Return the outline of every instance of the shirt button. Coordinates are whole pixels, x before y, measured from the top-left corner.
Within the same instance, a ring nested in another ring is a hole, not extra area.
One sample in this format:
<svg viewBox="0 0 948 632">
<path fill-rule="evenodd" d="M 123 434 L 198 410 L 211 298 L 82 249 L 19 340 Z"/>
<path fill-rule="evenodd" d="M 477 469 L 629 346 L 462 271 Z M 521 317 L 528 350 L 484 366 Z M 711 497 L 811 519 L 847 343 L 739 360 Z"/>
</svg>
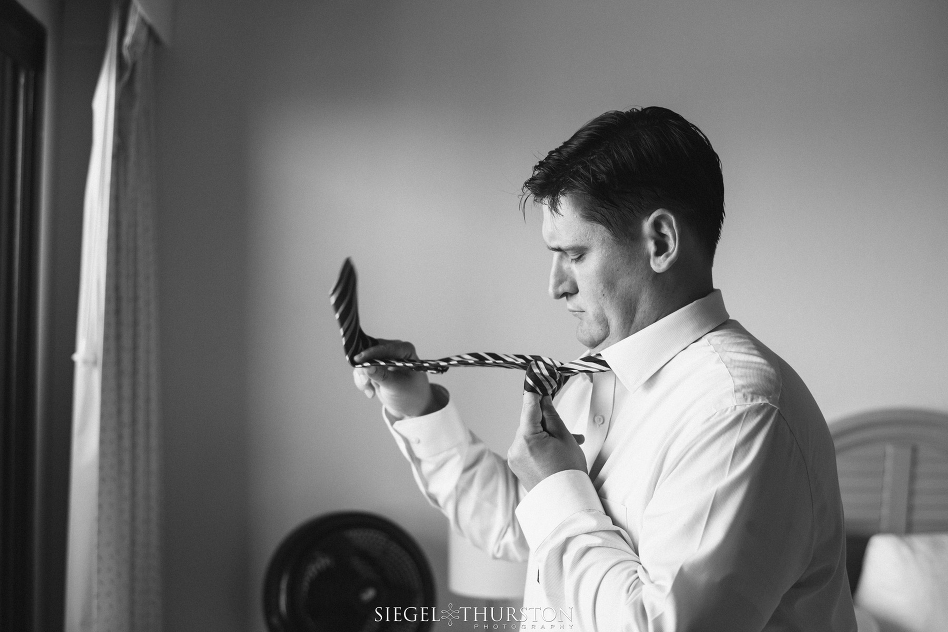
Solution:
<svg viewBox="0 0 948 632">
<path fill-rule="evenodd" d="M 415 444 L 419 444 L 421 443 L 421 439 L 419 438 L 415 438 L 411 441 Z"/>
<path fill-rule="evenodd" d="M 605 420 L 603 416 L 601 415 L 595 415 L 594 420 L 594 421 L 597 425 L 601 425 L 603 424 Z"/>
</svg>

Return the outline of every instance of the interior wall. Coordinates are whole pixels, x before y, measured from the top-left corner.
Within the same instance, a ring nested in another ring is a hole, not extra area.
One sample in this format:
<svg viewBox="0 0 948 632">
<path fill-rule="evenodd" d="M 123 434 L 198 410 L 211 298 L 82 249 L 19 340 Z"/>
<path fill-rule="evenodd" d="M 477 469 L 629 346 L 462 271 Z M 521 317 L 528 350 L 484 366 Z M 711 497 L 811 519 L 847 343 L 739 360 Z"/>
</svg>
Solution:
<svg viewBox="0 0 948 632">
<path fill-rule="evenodd" d="M 251 598 L 249 488 L 248 469 L 251 450 L 247 437 L 253 424 L 249 413 L 247 341 L 249 239 L 246 228 L 248 215 L 246 127 L 245 114 L 251 85 L 243 79 L 243 52 L 248 45 L 232 2 L 176 2 L 174 44 L 158 48 L 159 207 L 156 225 L 160 337 L 165 504 L 164 508 L 165 628 L 170 631 L 245 631 L 262 620 L 255 591 Z"/>
<path fill-rule="evenodd" d="M 539 211 L 518 212 L 518 193 L 533 164 L 589 118 L 608 109 L 657 104 L 676 109 L 708 133 L 724 164 L 727 215 L 714 273 L 732 315 L 791 363 L 808 383 L 829 419 L 872 408 L 904 405 L 948 410 L 948 337 L 940 323 L 948 309 L 947 199 L 948 5 L 921 0 L 587 3 L 566 2 L 230 3 L 211 1 L 176 4 L 174 45 L 163 51 L 161 73 L 161 207 L 158 225 L 166 440 L 166 598 L 168 630 L 264 630 L 259 597 L 265 564 L 282 537 L 308 517 L 344 509 L 368 510 L 388 516 L 416 535 L 437 570 L 442 604 L 456 598 L 445 591 L 445 522 L 423 500 L 380 418 L 378 406 L 353 390 L 326 295 L 346 255 L 359 267 L 363 326 L 374 336 L 411 339 L 428 358 L 469 350 L 509 350 L 571 358 L 581 351 L 564 307 L 545 296 L 549 255 L 539 239 Z M 521 377 L 511 372 L 459 368 L 440 379 L 468 413 L 472 429 L 504 452 L 518 422 Z"/>
</svg>

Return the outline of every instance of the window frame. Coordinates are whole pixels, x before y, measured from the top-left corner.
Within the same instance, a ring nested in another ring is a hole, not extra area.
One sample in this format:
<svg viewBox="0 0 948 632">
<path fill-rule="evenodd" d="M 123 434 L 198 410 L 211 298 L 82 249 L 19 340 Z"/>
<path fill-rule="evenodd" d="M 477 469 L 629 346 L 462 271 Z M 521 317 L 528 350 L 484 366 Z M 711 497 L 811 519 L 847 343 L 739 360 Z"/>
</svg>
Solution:
<svg viewBox="0 0 948 632">
<path fill-rule="evenodd" d="M 45 27 L 15 0 L 0 0 L 0 185 L 0 630 L 35 630 L 35 560 L 38 550 L 36 471 L 39 422 L 37 412 L 39 317 L 39 249 L 42 128 L 47 35 Z"/>
</svg>

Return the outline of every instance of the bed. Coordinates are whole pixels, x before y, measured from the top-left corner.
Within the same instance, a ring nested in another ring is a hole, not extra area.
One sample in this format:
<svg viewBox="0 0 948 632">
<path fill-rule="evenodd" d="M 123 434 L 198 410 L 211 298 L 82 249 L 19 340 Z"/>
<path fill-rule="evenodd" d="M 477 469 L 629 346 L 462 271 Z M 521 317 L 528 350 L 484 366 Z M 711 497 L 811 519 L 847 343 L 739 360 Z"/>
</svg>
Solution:
<svg viewBox="0 0 948 632">
<path fill-rule="evenodd" d="M 876 630 L 883 632 L 948 632 L 948 415 L 932 411 L 913 409 L 892 409 L 868 412 L 835 420 L 830 426 L 836 447 L 839 476 L 847 529 L 847 568 L 860 622 L 860 632 Z"/>
</svg>

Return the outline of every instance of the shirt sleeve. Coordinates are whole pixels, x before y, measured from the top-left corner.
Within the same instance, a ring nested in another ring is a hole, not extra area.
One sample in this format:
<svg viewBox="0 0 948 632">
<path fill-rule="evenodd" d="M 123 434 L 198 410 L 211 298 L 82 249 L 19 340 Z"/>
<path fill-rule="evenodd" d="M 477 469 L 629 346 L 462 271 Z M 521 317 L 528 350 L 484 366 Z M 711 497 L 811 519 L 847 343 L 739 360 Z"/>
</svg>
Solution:
<svg viewBox="0 0 948 632">
<path fill-rule="evenodd" d="M 656 632 L 694 630 L 760 631 L 774 615 L 783 594 L 802 576 L 813 553 L 813 515 L 809 479 L 804 459 L 789 426 L 778 410 L 769 404 L 750 404 L 721 410 L 685 436 L 678 436 L 663 461 L 653 493 L 642 516 L 636 548 L 627 533 L 610 520 L 590 479 L 580 472 L 563 472 L 545 479 L 528 493 L 516 511 L 539 566 L 541 589 L 554 607 L 573 607 L 579 630 Z"/>
<path fill-rule="evenodd" d="M 464 425 L 455 406 L 442 387 L 436 386 L 447 403 L 442 409 L 428 415 L 392 421 L 383 408 L 383 416 L 402 453 L 410 463 L 418 486 L 431 504 L 441 510 L 449 520 L 453 529 L 493 557 L 514 561 L 525 561 L 530 552 L 514 511 L 525 493 L 503 458 L 492 451 Z"/>
</svg>

